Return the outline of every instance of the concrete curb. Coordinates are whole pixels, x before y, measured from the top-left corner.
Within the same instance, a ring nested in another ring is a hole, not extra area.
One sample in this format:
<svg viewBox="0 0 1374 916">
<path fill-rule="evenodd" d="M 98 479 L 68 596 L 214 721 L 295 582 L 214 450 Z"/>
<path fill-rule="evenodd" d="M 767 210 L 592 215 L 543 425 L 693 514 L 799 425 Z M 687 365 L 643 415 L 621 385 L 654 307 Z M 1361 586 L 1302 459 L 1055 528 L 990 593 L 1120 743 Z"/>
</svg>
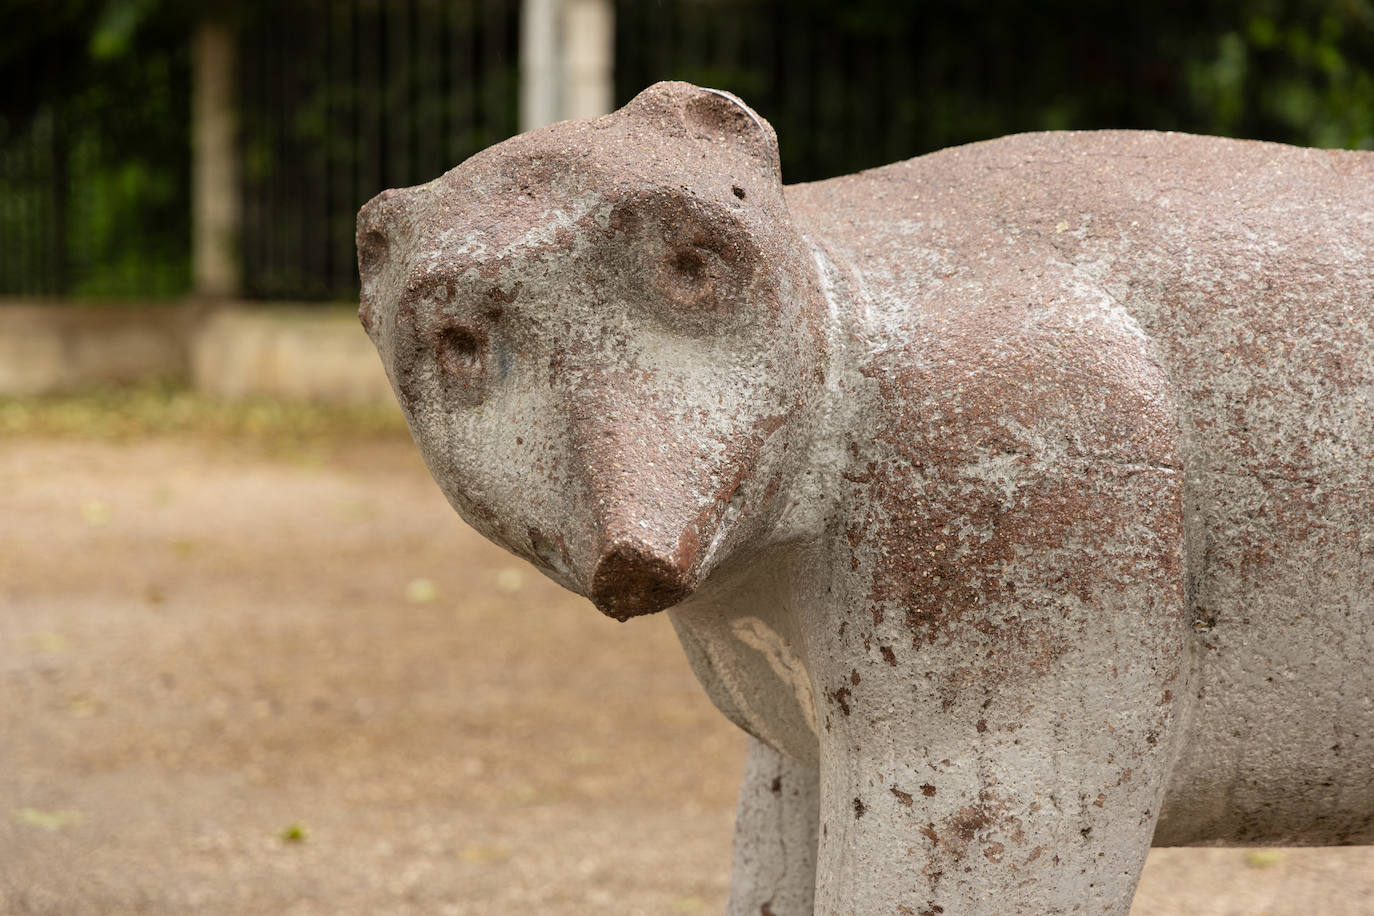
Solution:
<svg viewBox="0 0 1374 916">
<path fill-rule="evenodd" d="M 374 348 L 357 321 L 356 306 L 282 306 L 221 307 L 203 316 L 189 342 L 189 365 L 191 382 L 199 391 L 231 399 L 252 395 L 272 396 L 292 400 L 352 404 L 390 404 L 393 400 L 391 389 Z"/>
<path fill-rule="evenodd" d="M 151 306 L 140 304 L 84 304 L 61 301 L 0 300 L 0 395 L 20 396 L 58 393 L 101 385 L 183 378 L 200 391 L 230 399 L 259 396 L 337 404 L 391 404 L 391 389 L 371 344 L 357 322 L 354 305 L 342 304 L 315 305 L 226 303 L 212 306 L 198 303 Z"/>
</svg>

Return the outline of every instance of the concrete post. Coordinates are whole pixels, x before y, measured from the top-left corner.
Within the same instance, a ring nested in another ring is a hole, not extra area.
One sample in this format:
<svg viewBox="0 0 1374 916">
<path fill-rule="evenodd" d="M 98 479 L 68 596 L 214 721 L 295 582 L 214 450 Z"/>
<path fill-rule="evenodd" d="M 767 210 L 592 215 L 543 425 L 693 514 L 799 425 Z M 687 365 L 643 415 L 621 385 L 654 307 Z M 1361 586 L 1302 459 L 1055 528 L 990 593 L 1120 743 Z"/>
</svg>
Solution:
<svg viewBox="0 0 1374 916">
<path fill-rule="evenodd" d="M 565 86 L 564 117 L 572 119 L 592 118 L 608 113 L 613 107 L 614 10 L 611 0 L 564 0 L 563 26 Z"/>
<path fill-rule="evenodd" d="M 192 134 L 193 151 L 192 188 L 193 286 L 197 296 L 222 298 L 238 296 L 242 288 L 239 248 L 241 217 L 234 89 L 235 67 L 235 38 L 229 26 L 207 19 L 197 24 L 193 45 Z"/>
<path fill-rule="evenodd" d="M 566 119 L 594 117 L 611 112 L 614 103 L 613 80 L 614 19 L 612 0 L 523 0 L 521 35 L 521 130 L 528 130 Z"/>
<path fill-rule="evenodd" d="M 561 120 L 559 24 L 560 0 L 523 0 L 521 15 L 520 76 L 520 130 L 527 131 Z"/>
</svg>

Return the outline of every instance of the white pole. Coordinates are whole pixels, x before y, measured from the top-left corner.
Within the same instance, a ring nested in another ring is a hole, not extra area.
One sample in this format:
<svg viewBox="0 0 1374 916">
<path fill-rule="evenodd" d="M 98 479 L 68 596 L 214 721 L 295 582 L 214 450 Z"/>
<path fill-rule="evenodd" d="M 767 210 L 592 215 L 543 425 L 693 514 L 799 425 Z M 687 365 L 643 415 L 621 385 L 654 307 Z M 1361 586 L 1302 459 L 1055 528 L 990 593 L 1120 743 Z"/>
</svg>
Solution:
<svg viewBox="0 0 1374 916">
<path fill-rule="evenodd" d="M 572 119 L 593 118 L 611 111 L 614 103 L 613 80 L 614 33 L 614 12 L 612 0 L 564 0 L 563 26 L 566 87 L 564 117 Z"/>
<path fill-rule="evenodd" d="M 520 56 L 520 127 L 522 131 L 538 128 L 562 119 L 560 72 L 562 68 L 559 51 L 559 0 L 523 0 L 521 15 Z"/>
</svg>

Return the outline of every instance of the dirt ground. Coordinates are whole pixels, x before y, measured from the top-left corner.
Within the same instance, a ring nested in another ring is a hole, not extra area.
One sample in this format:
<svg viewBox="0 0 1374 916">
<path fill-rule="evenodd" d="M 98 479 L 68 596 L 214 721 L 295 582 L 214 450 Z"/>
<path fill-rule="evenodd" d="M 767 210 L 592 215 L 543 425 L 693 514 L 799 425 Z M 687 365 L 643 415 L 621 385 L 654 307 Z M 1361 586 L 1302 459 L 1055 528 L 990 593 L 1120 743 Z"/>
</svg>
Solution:
<svg viewBox="0 0 1374 916">
<path fill-rule="evenodd" d="M 720 913 L 726 896 L 735 786 L 742 764 L 744 738 L 706 703 L 662 616 L 618 626 L 469 531 L 447 508 L 406 439 L 393 434 L 281 453 L 249 442 L 175 434 L 130 440 L 0 434 L 0 885 L 0 912 L 7 914 L 632 914 Z M 1133 914 L 1349 915 L 1374 913 L 1374 848 L 1337 850 L 1160 850 L 1152 854 Z"/>
</svg>

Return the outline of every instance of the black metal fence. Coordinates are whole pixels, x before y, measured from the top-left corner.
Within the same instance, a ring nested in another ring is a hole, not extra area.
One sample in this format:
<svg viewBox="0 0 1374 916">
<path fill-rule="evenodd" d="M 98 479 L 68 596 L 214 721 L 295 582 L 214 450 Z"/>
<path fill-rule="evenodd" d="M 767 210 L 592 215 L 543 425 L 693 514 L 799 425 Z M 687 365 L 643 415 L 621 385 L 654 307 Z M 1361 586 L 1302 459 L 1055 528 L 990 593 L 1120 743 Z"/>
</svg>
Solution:
<svg viewBox="0 0 1374 916">
<path fill-rule="evenodd" d="M 307 299 L 346 298 L 355 295 L 354 219 L 359 206 L 380 190 L 429 180 L 481 149 L 517 131 L 518 59 L 518 0 L 408 0 L 317 0 L 278 4 L 245 27 L 240 42 L 244 183 L 243 261 L 246 293 L 253 297 Z"/>
<path fill-rule="evenodd" d="M 617 9 L 616 84 L 620 103 L 655 79 L 676 78 L 734 91 L 770 120 L 779 135 L 784 178 L 789 182 L 816 180 L 955 145 L 1030 130 L 1120 128 L 1191 131 L 1320 146 L 1374 148 L 1374 3 L 1369 0 L 1230 0 L 1224 3 L 1166 0 L 1145 4 L 1092 3 L 1085 0 L 924 0 L 729 0 L 618 0 Z"/>
<path fill-rule="evenodd" d="M 734 92 L 769 120 L 779 135 L 784 177 L 787 182 L 813 180 L 911 156 L 928 148 L 913 131 L 909 105 L 919 94 L 916 54 L 904 27 L 907 17 L 893 3 L 877 29 L 869 30 L 863 20 L 846 13 L 843 4 L 751 0 L 645 3 L 623 0 L 617 3 L 616 87 L 620 104 L 657 79 L 679 79 Z"/>
<path fill-rule="evenodd" d="M 1317 145 L 1374 148 L 1374 0 L 1233 0 L 1221 5 L 1169 0 L 1146 4 L 1003 0 L 616 0 L 616 97 L 620 104 L 657 79 L 680 78 L 736 92 L 772 121 L 779 134 L 786 181 L 819 179 L 959 143 L 1021 130 L 1114 127 L 1191 130 Z M 354 296 L 353 220 L 357 207 L 380 189 L 426 181 L 517 129 L 519 0 L 243 0 L 238 4 L 243 212 L 242 264 L 247 294 L 260 298 L 328 299 Z M 0 294 L 181 295 L 190 289 L 189 42 L 194 4 L 143 4 L 163 13 L 141 29 L 125 59 L 94 63 L 78 14 L 59 28 L 30 29 L 26 54 L 0 42 L 0 160 Z M 95 0 L 72 0 L 59 10 L 105 6 Z"/>
<path fill-rule="evenodd" d="M 353 226 L 357 208 L 380 189 L 423 182 L 517 130 L 519 0 L 264 0 L 239 6 L 238 47 L 243 225 L 241 252 L 245 293 L 251 297 L 324 300 L 356 296 Z M 22 76 L 40 70 L 38 77 L 16 87 L 28 99 L 0 103 L 0 294 L 150 297 L 186 295 L 190 288 L 190 18 L 182 16 L 138 38 L 124 62 L 90 61 L 85 32 L 68 29 L 10 68 Z M 81 85 L 60 85 L 42 78 L 46 62 L 81 61 Z"/>
<path fill-rule="evenodd" d="M 11 138 L 0 150 L 0 292 L 49 294 L 62 291 L 71 268 L 71 256 L 66 224 L 69 154 L 64 148 L 65 134 L 52 110 L 35 115 L 23 137 Z"/>
<path fill-rule="evenodd" d="M 6 22 L 9 8 L 0 5 L 0 129 L 0 294 L 40 295 L 167 296 L 184 294 L 189 284 L 189 47 L 181 22 L 153 23 L 129 54 L 137 54 L 137 67 L 107 59 L 91 51 L 89 11 L 72 4 L 55 4 L 41 21 Z"/>
</svg>

